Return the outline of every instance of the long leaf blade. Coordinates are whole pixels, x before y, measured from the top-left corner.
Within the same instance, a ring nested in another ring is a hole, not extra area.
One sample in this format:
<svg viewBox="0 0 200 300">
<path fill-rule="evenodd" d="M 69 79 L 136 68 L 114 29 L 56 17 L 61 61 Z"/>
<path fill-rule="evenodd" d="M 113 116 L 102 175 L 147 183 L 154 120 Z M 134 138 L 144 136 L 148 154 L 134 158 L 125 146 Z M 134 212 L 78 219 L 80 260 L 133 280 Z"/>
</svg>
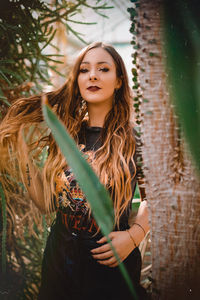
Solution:
<svg viewBox="0 0 200 300">
<path fill-rule="evenodd" d="M 43 113 L 46 121 L 48 125 L 51 129 L 55 139 L 59 146 L 63 154 L 67 159 L 68 164 L 70 165 L 79 183 L 85 194 L 87 199 L 90 204 L 95 218 L 99 226 L 104 234 L 107 235 L 112 231 L 114 223 L 114 215 L 111 201 L 108 193 L 103 186 L 99 181 L 97 177 L 76 146 L 75 142 L 74 142 L 66 131 L 65 127 L 59 122 L 55 114 L 51 110 L 48 105 L 43 105 Z"/>
</svg>

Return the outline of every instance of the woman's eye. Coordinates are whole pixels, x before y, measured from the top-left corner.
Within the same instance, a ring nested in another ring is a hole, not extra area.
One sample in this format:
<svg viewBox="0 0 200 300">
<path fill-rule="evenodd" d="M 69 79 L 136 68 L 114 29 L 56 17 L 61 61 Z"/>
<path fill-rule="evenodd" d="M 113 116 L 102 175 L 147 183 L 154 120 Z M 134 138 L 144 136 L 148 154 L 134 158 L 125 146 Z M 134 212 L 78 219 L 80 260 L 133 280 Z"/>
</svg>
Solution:
<svg viewBox="0 0 200 300">
<path fill-rule="evenodd" d="M 109 69 L 105 67 L 103 68 L 98 69 L 103 72 L 108 72 L 109 70 Z"/>
<path fill-rule="evenodd" d="M 80 73 L 84 73 L 88 72 L 88 69 L 84 68 L 82 69 L 80 69 Z"/>
</svg>

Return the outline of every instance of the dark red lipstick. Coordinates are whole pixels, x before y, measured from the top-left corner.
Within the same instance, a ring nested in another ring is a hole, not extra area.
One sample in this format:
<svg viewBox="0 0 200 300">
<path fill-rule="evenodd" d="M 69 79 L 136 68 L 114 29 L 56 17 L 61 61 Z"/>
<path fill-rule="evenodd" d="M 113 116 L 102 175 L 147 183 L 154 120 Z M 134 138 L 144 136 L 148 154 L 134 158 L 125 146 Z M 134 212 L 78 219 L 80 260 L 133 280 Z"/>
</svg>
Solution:
<svg viewBox="0 0 200 300">
<path fill-rule="evenodd" d="M 88 90 L 94 92 L 99 90 L 101 89 L 97 86 L 91 86 L 87 88 Z"/>
</svg>

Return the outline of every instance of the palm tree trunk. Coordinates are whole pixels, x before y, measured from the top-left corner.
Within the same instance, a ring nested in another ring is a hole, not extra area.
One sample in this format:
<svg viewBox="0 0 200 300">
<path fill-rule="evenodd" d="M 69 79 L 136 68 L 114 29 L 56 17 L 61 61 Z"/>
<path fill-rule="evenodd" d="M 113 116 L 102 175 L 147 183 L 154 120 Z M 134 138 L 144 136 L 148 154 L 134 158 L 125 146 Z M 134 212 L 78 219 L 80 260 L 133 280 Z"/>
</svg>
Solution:
<svg viewBox="0 0 200 300">
<path fill-rule="evenodd" d="M 200 224 L 199 220 L 200 212 L 200 181 L 195 172 L 187 146 L 183 139 L 169 96 L 166 81 L 166 74 L 163 60 L 162 27 L 162 0 L 141 0 L 137 18 L 138 40 L 140 46 L 138 52 L 139 80 L 143 98 L 149 100 L 141 102 L 142 124 L 142 139 L 144 144 L 143 149 L 144 171 L 146 186 L 146 190 L 149 206 L 151 233 L 152 271 L 153 299 L 190 299 L 196 299 L 197 295 L 200 291 Z"/>
</svg>

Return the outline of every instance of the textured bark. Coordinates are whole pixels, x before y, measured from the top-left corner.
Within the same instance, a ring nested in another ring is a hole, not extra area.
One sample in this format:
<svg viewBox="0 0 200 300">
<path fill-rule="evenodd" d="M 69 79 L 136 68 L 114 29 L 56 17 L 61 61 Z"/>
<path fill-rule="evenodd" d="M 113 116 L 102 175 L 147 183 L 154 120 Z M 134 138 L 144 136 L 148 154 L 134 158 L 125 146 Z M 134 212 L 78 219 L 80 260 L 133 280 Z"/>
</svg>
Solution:
<svg viewBox="0 0 200 300">
<path fill-rule="evenodd" d="M 144 144 L 143 149 L 144 171 L 146 186 L 146 192 L 149 205 L 150 223 L 151 228 L 152 260 L 153 299 L 188 299 L 198 299 L 198 294 L 200 294 L 200 224 L 199 220 L 200 212 L 200 180 L 195 173 L 187 147 L 179 133 L 176 118 L 173 111 L 173 105 L 170 103 L 169 94 L 167 90 L 165 69 L 163 61 L 162 46 L 162 26 L 161 22 L 162 16 L 161 11 L 162 5 L 162 1 L 156 0 L 141 0 L 139 9 L 138 24 L 139 35 L 138 40 L 140 47 L 138 51 L 138 63 L 140 68 L 139 77 L 143 98 L 149 100 L 149 102 L 142 102 L 141 106 L 142 118 L 142 139 Z"/>
</svg>

